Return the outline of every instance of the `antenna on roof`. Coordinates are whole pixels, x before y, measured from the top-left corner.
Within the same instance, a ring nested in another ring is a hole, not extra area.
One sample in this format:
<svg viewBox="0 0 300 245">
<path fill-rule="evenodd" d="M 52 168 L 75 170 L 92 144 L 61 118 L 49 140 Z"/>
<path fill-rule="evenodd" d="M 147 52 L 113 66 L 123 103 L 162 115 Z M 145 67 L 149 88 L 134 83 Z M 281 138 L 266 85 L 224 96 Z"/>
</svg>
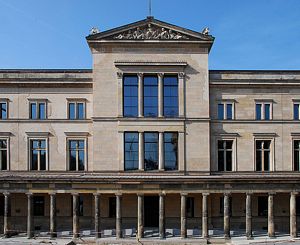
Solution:
<svg viewBox="0 0 300 245">
<path fill-rule="evenodd" d="M 149 13 L 148 17 L 152 17 L 152 1 L 151 0 L 147 1 L 149 2 Z"/>
</svg>

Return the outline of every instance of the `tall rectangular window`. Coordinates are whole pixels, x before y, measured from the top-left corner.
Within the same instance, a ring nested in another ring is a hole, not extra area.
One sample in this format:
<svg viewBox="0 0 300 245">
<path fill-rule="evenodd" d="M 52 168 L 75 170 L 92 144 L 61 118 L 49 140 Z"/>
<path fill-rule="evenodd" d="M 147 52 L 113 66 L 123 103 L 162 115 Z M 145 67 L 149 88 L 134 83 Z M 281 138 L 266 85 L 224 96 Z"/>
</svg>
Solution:
<svg viewBox="0 0 300 245">
<path fill-rule="evenodd" d="M 69 154 L 68 152 L 69 158 L 69 170 L 74 171 L 78 170 L 81 171 L 85 170 L 85 140 L 79 140 L 71 139 L 73 140 L 68 140 L 68 146 Z"/>
<path fill-rule="evenodd" d="M 34 216 L 44 216 L 45 214 L 45 203 L 44 196 L 33 196 L 33 212 Z"/>
<path fill-rule="evenodd" d="M 144 76 L 144 117 L 157 117 L 158 115 L 158 80 L 157 76 Z"/>
<path fill-rule="evenodd" d="M 187 212 L 186 213 L 188 218 L 193 218 L 195 217 L 194 212 L 194 197 L 187 197 L 186 202 L 186 208 Z"/>
<path fill-rule="evenodd" d="M 0 102 L 0 119 L 7 119 L 8 117 L 7 102 Z"/>
<path fill-rule="evenodd" d="M 218 119 L 221 120 L 232 120 L 233 118 L 233 103 L 222 102 L 224 103 L 219 103 L 218 106 Z"/>
<path fill-rule="evenodd" d="M 46 119 L 46 102 L 30 102 L 30 119 L 36 119 L 41 120 Z"/>
<path fill-rule="evenodd" d="M 158 133 L 152 132 L 146 132 L 148 133 L 144 133 L 144 158 L 145 170 L 154 170 L 158 169 Z"/>
<path fill-rule="evenodd" d="M 164 88 L 164 99 L 163 103 L 164 107 L 164 116 L 167 117 L 177 117 L 178 115 L 178 80 L 177 76 L 164 76 L 163 82 Z"/>
<path fill-rule="evenodd" d="M 125 164 L 124 169 L 127 170 L 134 170 L 138 169 L 139 159 L 139 136 L 137 132 L 125 132 L 124 135 L 125 156 Z"/>
<path fill-rule="evenodd" d="M 0 170 L 7 170 L 8 168 L 8 146 L 7 139 L 0 139 Z"/>
<path fill-rule="evenodd" d="M 294 103 L 293 108 L 293 110 L 294 114 L 293 112 L 294 118 L 293 116 L 294 120 L 299 120 L 300 119 L 299 116 L 299 108 L 300 104 L 298 103 Z"/>
<path fill-rule="evenodd" d="M 294 162 L 294 171 L 300 171 L 300 140 L 293 140 L 293 154 L 294 160 L 293 158 Z"/>
<path fill-rule="evenodd" d="M 271 157 L 271 153 L 270 155 L 271 149 L 271 140 L 257 140 L 255 141 L 256 151 L 256 171 L 270 171 Z"/>
<path fill-rule="evenodd" d="M 169 133 L 164 133 L 164 160 L 165 170 L 174 170 L 178 169 L 178 133 L 171 132 Z"/>
<path fill-rule="evenodd" d="M 137 117 L 138 115 L 138 78 L 135 74 L 135 76 L 127 76 L 127 75 L 123 77 L 123 113 L 124 117 Z"/>
<path fill-rule="evenodd" d="M 218 143 L 218 171 L 232 171 L 233 159 L 233 140 L 219 140 Z"/>
<path fill-rule="evenodd" d="M 85 103 L 83 102 L 69 102 L 68 105 L 68 119 L 72 120 L 76 120 L 76 119 L 80 120 L 81 119 L 85 119 Z"/>
<path fill-rule="evenodd" d="M 256 103 L 256 120 L 271 120 L 272 118 L 272 113 L 271 109 L 272 111 L 271 103 Z"/>
<path fill-rule="evenodd" d="M 30 170 L 46 170 L 47 160 L 47 149 L 46 140 L 44 139 L 31 139 L 30 142 Z"/>
</svg>

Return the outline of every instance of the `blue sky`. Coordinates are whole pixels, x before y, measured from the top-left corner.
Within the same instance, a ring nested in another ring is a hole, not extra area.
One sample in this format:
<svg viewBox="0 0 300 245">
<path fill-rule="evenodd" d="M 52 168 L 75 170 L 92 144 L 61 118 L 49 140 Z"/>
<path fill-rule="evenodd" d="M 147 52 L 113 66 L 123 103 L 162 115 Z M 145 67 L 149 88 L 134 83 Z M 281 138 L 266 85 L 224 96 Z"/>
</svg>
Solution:
<svg viewBox="0 0 300 245">
<path fill-rule="evenodd" d="M 201 31 L 207 25 L 216 39 L 209 58 L 209 69 L 249 69 L 253 70 L 266 69 L 291 69 L 295 70 L 300 69 L 300 0 L 178 0 L 152 0 L 152 14 L 157 19 L 197 31 Z M 102 31 L 143 19 L 148 15 L 148 0 L 0 0 L 0 68 L 92 68 L 92 58 L 85 38 L 92 26 L 96 26 Z"/>
</svg>

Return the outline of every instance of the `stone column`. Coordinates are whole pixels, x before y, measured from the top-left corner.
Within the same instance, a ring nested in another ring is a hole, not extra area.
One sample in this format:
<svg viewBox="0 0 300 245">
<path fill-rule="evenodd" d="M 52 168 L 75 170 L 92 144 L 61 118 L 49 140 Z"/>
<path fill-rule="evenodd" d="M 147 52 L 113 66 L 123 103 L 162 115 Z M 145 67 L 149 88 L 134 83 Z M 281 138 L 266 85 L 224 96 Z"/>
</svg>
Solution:
<svg viewBox="0 0 300 245">
<path fill-rule="evenodd" d="M 122 214 L 121 210 L 122 194 L 118 194 L 120 193 L 116 194 L 116 238 L 118 239 L 122 238 Z"/>
<path fill-rule="evenodd" d="M 209 193 L 203 193 L 202 196 L 202 237 L 204 238 L 208 238 L 208 197 Z"/>
<path fill-rule="evenodd" d="M 225 239 L 229 239 L 230 237 L 230 200 L 229 193 L 224 193 L 224 235 Z"/>
<path fill-rule="evenodd" d="M 165 237 L 165 195 L 164 193 L 160 193 L 159 196 L 159 235 L 160 239 L 164 239 Z"/>
<path fill-rule="evenodd" d="M 179 113 L 179 117 L 184 117 L 185 115 L 185 87 L 184 83 L 185 73 L 181 72 L 178 75 L 178 99 Z"/>
<path fill-rule="evenodd" d="M 186 222 L 187 224 L 186 215 L 186 201 L 187 193 L 181 193 L 181 238 L 185 238 L 187 237 Z"/>
<path fill-rule="evenodd" d="M 50 237 L 53 238 L 57 237 L 56 222 L 56 193 L 50 193 Z"/>
<path fill-rule="evenodd" d="M 73 203 L 73 239 L 80 237 L 79 236 L 79 194 L 77 193 L 72 193 Z"/>
<path fill-rule="evenodd" d="M 253 235 L 252 237 L 252 199 L 251 201 L 252 194 L 250 193 L 246 193 L 246 235 L 247 239 L 252 239 Z"/>
<path fill-rule="evenodd" d="M 164 171 L 164 134 L 163 132 L 159 132 L 159 171 Z"/>
<path fill-rule="evenodd" d="M 139 154 L 138 152 L 139 156 L 139 170 L 143 171 L 144 169 L 144 139 L 143 132 L 139 132 Z"/>
<path fill-rule="evenodd" d="M 268 198 L 268 236 L 271 237 L 275 237 L 274 224 L 274 193 L 269 193 Z"/>
<path fill-rule="evenodd" d="M 143 102 L 144 97 L 143 94 L 144 90 L 143 85 L 143 75 L 142 73 L 138 73 L 138 115 L 139 117 L 143 117 L 143 109 L 144 105 L 143 107 L 144 101 Z"/>
<path fill-rule="evenodd" d="M 139 239 L 144 237 L 144 194 L 138 194 L 138 217 L 137 238 Z"/>
<path fill-rule="evenodd" d="M 25 194 L 27 195 L 27 238 L 32 238 L 34 234 L 33 227 L 33 195 L 34 194 L 30 193 Z"/>
<path fill-rule="evenodd" d="M 158 76 L 158 117 L 162 117 L 164 116 L 163 107 L 164 103 L 163 105 L 163 78 L 164 74 L 163 73 L 159 73 Z"/>
<path fill-rule="evenodd" d="M 297 237 L 297 224 L 296 207 L 296 193 L 292 192 L 291 191 L 290 198 L 290 236 L 293 238 Z"/>
<path fill-rule="evenodd" d="M 100 220 L 101 213 L 100 212 L 100 193 L 94 193 L 94 209 L 95 207 L 94 214 L 94 220 L 95 234 L 95 238 L 97 239 L 101 237 Z"/>
<path fill-rule="evenodd" d="M 10 210 L 11 206 L 10 201 L 10 193 L 6 192 L 5 194 L 4 192 L 4 227 L 3 225 L 4 231 L 4 237 L 7 238 L 11 235 L 9 233 L 10 229 L 9 218 L 11 213 Z"/>
</svg>

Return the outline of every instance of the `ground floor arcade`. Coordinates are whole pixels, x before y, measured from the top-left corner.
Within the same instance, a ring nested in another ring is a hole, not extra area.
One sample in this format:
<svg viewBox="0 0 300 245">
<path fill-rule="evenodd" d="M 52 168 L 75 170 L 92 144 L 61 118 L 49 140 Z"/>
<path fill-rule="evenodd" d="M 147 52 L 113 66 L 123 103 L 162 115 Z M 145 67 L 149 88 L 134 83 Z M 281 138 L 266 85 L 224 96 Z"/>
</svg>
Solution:
<svg viewBox="0 0 300 245">
<path fill-rule="evenodd" d="M 39 191 L 33 189 L 29 192 L 4 192 L 0 199 L 0 212 L 2 229 L 5 236 L 9 236 L 25 232 L 29 238 L 41 233 L 54 237 L 61 236 L 65 234 L 71 235 L 75 238 L 80 236 L 91 235 L 97 238 L 113 236 L 117 238 L 134 237 L 141 238 L 147 236 L 149 229 L 156 231 L 152 234 L 163 239 L 167 236 L 193 237 L 200 237 L 207 238 L 216 234 L 222 234 L 226 239 L 233 235 L 233 231 L 238 231 L 250 239 L 256 231 L 267 233 L 269 237 L 274 237 L 277 232 L 289 233 L 293 237 L 297 237 L 297 219 L 300 209 L 300 200 L 296 192 L 266 192 L 260 191 L 245 192 L 213 191 L 209 192 L 187 191 L 172 192 L 163 190 L 139 191 L 100 191 L 92 192 L 83 189 L 73 190 Z"/>
</svg>

